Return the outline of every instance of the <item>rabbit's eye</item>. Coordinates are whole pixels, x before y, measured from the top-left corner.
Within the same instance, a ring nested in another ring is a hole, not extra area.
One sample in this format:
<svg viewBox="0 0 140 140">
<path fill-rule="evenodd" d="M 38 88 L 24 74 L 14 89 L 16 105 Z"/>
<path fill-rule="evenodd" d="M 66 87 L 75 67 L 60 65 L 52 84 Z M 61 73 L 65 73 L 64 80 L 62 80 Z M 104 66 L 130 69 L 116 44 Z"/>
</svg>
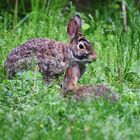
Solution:
<svg viewBox="0 0 140 140">
<path fill-rule="evenodd" d="M 78 46 L 80 49 L 84 49 L 85 48 L 83 44 L 79 44 Z"/>
</svg>

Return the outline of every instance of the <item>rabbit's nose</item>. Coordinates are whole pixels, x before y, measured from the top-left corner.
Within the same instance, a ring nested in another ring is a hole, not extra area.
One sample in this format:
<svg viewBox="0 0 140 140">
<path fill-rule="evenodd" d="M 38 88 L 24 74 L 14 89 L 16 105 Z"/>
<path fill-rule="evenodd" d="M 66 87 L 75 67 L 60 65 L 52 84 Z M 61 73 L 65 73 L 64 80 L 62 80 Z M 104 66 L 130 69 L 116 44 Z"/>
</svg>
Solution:
<svg viewBox="0 0 140 140">
<path fill-rule="evenodd" d="M 97 57 L 96 54 L 93 54 L 89 56 L 89 59 L 92 61 L 96 61 Z"/>
</svg>

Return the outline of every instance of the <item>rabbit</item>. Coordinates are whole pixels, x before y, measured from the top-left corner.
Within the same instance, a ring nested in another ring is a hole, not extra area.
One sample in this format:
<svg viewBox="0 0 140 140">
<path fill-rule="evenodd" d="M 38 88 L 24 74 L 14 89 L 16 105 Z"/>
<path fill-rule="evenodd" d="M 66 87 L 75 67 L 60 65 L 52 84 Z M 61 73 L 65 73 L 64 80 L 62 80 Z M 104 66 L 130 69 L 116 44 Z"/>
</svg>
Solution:
<svg viewBox="0 0 140 140">
<path fill-rule="evenodd" d="M 73 16 L 75 17 L 71 17 L 68 23 L 67 28 L 67 32 L 70 38 L 70 42 L 69 43 L 65 43 L 50 39 L 44 38 L 40 38 L 32 39 L 11 51 L 7 59 L 5 64 L 6 64 L 8 76 L 10 78 L 14 77 L 16 73 L 27 69 L 30 69 L 31 65 L 31 62 L 34 61 L 38 66 L 40 72 L 42 73 L 44 81 L 48 84 L 55 78 L 60 75 L 65 71 L 68 66 L 72 66 L 77 65 L 77 62 L 81 68 L 81 73 L 84 73 L 86 67 L 85 65 L 92 62 L 96 60 L 96 54 L 95 50 L 91 44 L 85 37 L 82 33 L 81 31 L 82 21 L 81 17 L 78 15 Z"/>
<path fill-rule="evenodd" d="M 75 99 L 77 100 L 88 99 L 92 99 L 96 97 L 104 97 L 114 102 L 118 101 L 119 97 L 119 96 L 110 89 L 107 87 L 103 85 L 90 85 L 78 86 L 78 80 L 81 75 L 80 70 L 80 66 L 79 68 L 78 63 L 76 66 L 72 67 L 68 67 L 65 74 L 65 77 L 61 85 L 61 92 L 64 97 L 65 97 L 70 94 L 72 94 Z"/>
</svg>

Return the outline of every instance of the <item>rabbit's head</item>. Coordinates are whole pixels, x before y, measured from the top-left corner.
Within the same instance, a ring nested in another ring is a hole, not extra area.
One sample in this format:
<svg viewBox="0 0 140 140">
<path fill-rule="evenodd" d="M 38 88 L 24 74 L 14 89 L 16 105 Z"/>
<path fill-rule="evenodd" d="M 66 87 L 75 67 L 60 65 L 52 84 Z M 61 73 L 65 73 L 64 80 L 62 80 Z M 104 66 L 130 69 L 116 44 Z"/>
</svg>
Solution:
<svg viewBox="0 0 140 140">
<path fill-rule="evenodd" d="M 80 16 L 77 15 L 70 19 L 70 22 L 69 20 L 67 28 L 68 36 L 69 34 L 71 41 L 70 39 L 69 49 L 71 57 L 74 61 L 81 62 L 85 62 L 83 63 L 95 61 L 96 59 L 96 54 L 94 49 L 90 42 L 90 40 L 89 42 L 81 32 L 82 21 L 80 17 Z"/>
</svg>

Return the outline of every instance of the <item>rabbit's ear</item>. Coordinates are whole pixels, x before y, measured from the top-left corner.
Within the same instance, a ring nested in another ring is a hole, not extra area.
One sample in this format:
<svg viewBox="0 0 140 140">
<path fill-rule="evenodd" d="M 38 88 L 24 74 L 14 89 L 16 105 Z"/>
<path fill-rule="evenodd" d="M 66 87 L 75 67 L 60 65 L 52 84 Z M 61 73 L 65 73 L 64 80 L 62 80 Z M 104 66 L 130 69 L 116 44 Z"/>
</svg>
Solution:
<svg viewBox="0 0 140 140">
<path fill-rule="evenodd" d="M 82 20 L 80 16 L 79 15 L 75 15 L 77 16 L 74 16 L 75 21 L 77 22 L 78 28 L 78 32 L 81 32 Z"/>
<path fill-rule="evenodd" d="M 67 27 L 67 31 L 69 35 L 71 38 L 75 37 L 78 33 L 79 32 L 81 31 L 82 20 L 81 20 L 80 16 L 77 15 L 72 18 L 70 20 Z"/>
</svg>

